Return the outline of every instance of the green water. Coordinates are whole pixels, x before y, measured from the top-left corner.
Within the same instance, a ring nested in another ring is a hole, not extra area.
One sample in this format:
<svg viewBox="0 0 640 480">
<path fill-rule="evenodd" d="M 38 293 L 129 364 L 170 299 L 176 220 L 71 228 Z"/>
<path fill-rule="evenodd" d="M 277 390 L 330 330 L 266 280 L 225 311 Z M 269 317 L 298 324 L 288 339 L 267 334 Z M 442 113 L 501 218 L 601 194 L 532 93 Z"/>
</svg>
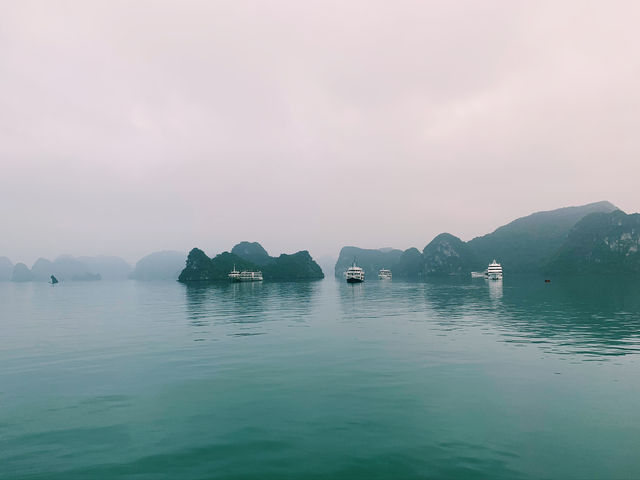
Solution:
<svg viewBox="0 0 640 480">
<path fill-rule="evenodd" d="M 98 282 L 51 285 L 0 283 L 0 479 L 313 479 L 444 478 L 529 479 L 640 478 L 640 282 L 617 278 L 556 279 L 547 285 L 538 277 L 512 277 L 500 283 L 469 279 L 422 283 L 368 281 L 358 286 L 330 280 L 308 283 L 230 284 L 189 287 L 175 283 Z"/>
</svg>

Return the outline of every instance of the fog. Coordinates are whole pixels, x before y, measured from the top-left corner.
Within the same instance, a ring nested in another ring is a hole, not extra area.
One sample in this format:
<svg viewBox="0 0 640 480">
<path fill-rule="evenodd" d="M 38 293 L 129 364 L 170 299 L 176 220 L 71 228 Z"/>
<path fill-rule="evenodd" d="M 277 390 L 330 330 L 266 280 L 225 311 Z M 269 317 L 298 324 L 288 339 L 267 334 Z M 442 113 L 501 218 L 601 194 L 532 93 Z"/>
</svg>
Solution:
<svg viewBox="0 0 640 480">
<path fill-rule="evenodd" d="M 152 251 L 201 248 L 211 255 L 244 240 L 261 242 L 271 255 L 308 248 L 315 257 L 336 255 L 341 246 L 421 248 L 443 230 L 467 240 L 534 211 L 607 200 L 628 212 L 639 211 L 640 81 L 640 5 L 634 2 L 502 2 L 250 1 L 0 1 L 0 254 L 30 264 L 39 256 L 54 258 L 61 254 L 122 256 L 131 262 Z"/>
</svg>

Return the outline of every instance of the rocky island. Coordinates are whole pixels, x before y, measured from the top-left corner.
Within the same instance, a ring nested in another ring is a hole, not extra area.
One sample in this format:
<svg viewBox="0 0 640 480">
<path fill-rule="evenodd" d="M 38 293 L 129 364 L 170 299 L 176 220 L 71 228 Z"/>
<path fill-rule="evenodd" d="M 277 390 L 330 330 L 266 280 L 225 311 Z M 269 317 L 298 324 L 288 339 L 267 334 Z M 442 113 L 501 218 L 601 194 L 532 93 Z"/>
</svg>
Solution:
<svg viewBox="0 0 640 480">
<path fill-rule="evenodd" d="M 484 270 L 495 257 L 509 273 L 555 273 L 572 274 L 595 273 L 640 273 L 640 214 L 626 214 L 609 202 L 603 201 L 585 205 L 535 213 L 515 220 L 498 228 L 493 232 L 466 242 L 449 233 L 438 234 L 421 252 L 413 247 L 404 251 L 391 249 L 370 250 L 350 246 L 342 249 L 334 270 L 338 278 L 355 257 L 370 278 L 374 277 L 379 269 L 392 268 L 394 278 L 418 279 L 433 276 L 467 275 L 474 270 Z"/>
<path fill-rule="evenodd" d="M 603 274 L 612 273 L 619 274 L 640 273 L 640 213 L 630 214 L 617 210 L 610 213 L 594 213 L 586 216 L 575 225 L 569 233 L 567 239 L 547 264 L 545 270 L 558 272 Z"/>
<path fill-rule="evenodd" d="M 238 270 L 262 271 L 265 280 L 289 281 L 294 280 L 315 280 L 325 278 L 322 270 L 312 258 L 308 251 L 300 251 L 294 254 L 282 254 L 278 257 L 271 257 L 258 242 L 242 242 L 233 248 L 231 252 L 224 252 L 212 258 L 208 257 L 201 249 L 193 248 L 188 254 L 185 267 L 179 275 L 178 280 L 183 283 L 214 281 L 228 281 L 228 274 L 234 267 Z"/>
</svg>

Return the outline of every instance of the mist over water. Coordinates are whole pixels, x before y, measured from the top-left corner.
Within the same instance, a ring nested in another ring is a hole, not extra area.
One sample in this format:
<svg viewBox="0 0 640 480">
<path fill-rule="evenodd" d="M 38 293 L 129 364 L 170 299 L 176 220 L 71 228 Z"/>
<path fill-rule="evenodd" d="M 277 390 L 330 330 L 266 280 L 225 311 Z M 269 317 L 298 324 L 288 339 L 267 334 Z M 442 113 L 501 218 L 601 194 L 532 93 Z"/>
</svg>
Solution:
<svg viewBox="0 0 640 480">
<path fill-rule="evenodd" d="M 503 282 L 449 278 L 421 283 L 368 281 L 354 286 L 329 278 L 319 282 L 182 285 L 175 282 L 137 282 L 67 283 L 54 287 L 42 283 L 0 284 L 3 335 L 0 351 L 0 478 L 91 478 L 461 478 L 631 478 L 640 470 L 638 456 L 640 386 L 640 283 L 624 278 L 559 278 L 546 285 L 541 278 L 508 276 Z"/>
</svg>

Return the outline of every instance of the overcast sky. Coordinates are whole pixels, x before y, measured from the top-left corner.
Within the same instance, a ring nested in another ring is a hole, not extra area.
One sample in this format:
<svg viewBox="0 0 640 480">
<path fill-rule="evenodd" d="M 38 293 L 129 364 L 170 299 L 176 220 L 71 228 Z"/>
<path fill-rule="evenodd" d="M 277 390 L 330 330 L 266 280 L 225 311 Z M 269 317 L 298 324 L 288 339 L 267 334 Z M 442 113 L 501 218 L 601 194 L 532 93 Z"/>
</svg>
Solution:
<svg viewBox="0 0 640 480">
<path fill-rule="evenodd" d="M 202 248 L 213 255 L 242 240 L 259 241 L 272 255 L 308 248 L 315 257 L 336 254 L 341 246 L 421 248 L 443 230 L 467 240 L 531 212 L 607 199 L 629 213 L 640 209 L 640 3 L 601 1 L 331 1 L 30 1 L 0 0 L 0 254 L 30 264 L 40 256 L 113 254 L 134 261 L 153 250 Z"/>
</svg>

